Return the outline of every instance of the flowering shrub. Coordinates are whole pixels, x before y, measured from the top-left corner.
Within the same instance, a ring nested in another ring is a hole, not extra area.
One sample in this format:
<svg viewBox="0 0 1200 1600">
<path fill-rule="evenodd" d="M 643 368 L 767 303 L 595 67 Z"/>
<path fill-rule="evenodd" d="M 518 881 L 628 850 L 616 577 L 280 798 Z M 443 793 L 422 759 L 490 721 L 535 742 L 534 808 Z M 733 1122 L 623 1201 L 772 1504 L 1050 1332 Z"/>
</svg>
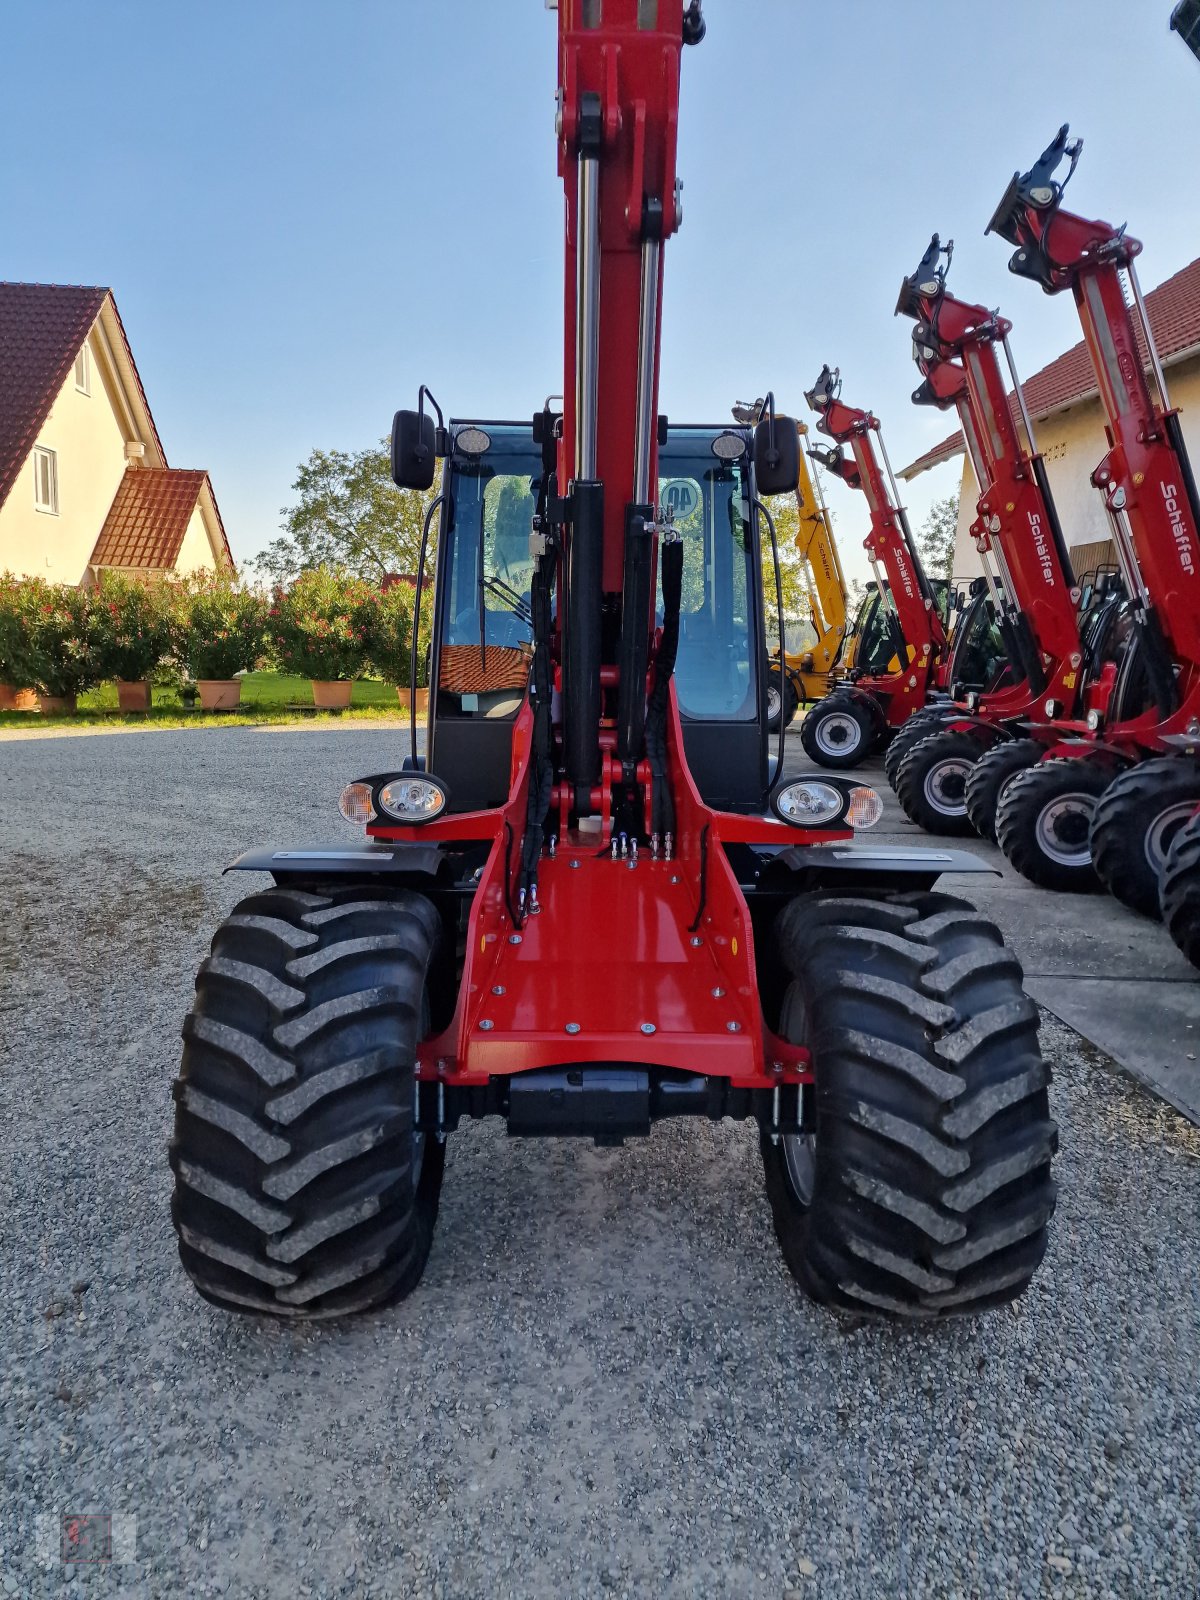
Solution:
<svg viewBox="0 0 1200 1600">
<path fill-rule="evenodd" d="M 43 591 L 46 587 L 44 581 L 19 579 L 8 571 L 0 575 L 0 682 L 15 688 L 33 688 L 35 680 L 30 639 L 31 613 L 31 586 L 35 584 Z"/>
<path fill-rule="evenodd" d="M 177 598 L 172 621 L 173 649 L 182 666 L 197 680 L 229 680 L 239 672 L 251 669 L 264 651 L 268 605 L 265 597 L 254 589 L 241 587 L 222 577 L 205 572 L 180 581 L 174 590 Z"/>
<path fill-rule="evenodd" d="M 93 600 L 93 632 L 100 678 L 140 683 L 154 674 L 171 647 L 172 591 L 164 582 L 149 583 L 121 574 L 110 573 L 105 575 Z"/>
<path fill-rule="evenodd" d="M 269 615 L 269 631 L 275 659 L 283 672 L 319 681 L 347 680 L 361 677 L 377 632 L 378 592 L 363 580 L 322 567 L 302 573 L 288 589 L 275 591 Z"/>
<path fill-rule="evenodd" d="M 21 583 L 26 648 L 29 653 L 28 671 L 41 694 L 57 697 L 71 697 L 101 681 L 103 675 L 98 655 L 93 595 L 70 584 L 47 584 L 37 578 Z"/>
<path fill-rule="evenodd" d="M 375 629 L 369 653 L 372 667 L 385 682 L 400 687 L 410 687 L 412 613 L 414 594 L 412 586 L 404 581 L 392 584 L 379 595 Z M 422 597 L 422 620 L 432 603 L 432 585 L 426 585 Z M 418 657 L 418 680 L 423 676 L 424 660 Z M 423 626 L 422 639 L 428 636 Z"/>
</svg>

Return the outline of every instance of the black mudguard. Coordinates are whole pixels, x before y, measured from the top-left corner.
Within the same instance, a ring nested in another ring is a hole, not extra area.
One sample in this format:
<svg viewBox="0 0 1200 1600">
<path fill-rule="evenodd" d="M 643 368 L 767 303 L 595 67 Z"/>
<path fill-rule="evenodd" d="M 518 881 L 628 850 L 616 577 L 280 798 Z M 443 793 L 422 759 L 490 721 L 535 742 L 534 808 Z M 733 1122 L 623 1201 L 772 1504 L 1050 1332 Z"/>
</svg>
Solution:
<svg viewBox="0 0 1200 1600">
<path fill-rule="evenodd" d="M 393 881 L 420 880 L 430 886 L 454 877 L 454 864 L 449 855 L 435 845 L 390 841 L 377 843 L 319 845 L 302 848 L 276 850 L 261 848 L 245 852 L 227 867 L 225 871 L 262 871 L 271 873 L 279 883 L 293 878 L 381 876 Z"/>
<path fill-rule="evenodd" d="M 776 856 L 761 878 L 761 888 L 777 890 L 784 885 L 797 890 L 828 888 L 851 890 L 859 888 L 928 890 L 944 874 L 999 874 L 999 870 L 967 851 L 887 846 L 871 847 L 837 843 L 804 847 L 789 847 Z"/>
</svg>

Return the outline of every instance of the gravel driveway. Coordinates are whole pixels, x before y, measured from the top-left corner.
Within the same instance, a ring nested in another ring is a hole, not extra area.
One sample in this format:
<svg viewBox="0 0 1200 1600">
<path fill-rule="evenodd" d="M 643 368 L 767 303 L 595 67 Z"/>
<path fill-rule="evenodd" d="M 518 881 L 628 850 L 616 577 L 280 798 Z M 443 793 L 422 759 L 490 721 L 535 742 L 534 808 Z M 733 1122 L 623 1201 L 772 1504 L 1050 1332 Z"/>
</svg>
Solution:
<svg viewBox="0 0 1200 1600">
<path fill-rule="evenodd" d="M 179 1269 L 168 1214 L 166 1147 L 180 1024 L 212 927 L 251 880 L 220 878 L 220 866 L 246 845 L 351 837 L 334 812 L 340 783 L 399 756 L 399 736 L 381 732 L 242 729 L 0 743 L 0 1595 L 53 1595 L 79 1587 L 133 1595 L 293 1595 L 842 1597 L 1101 1596 L 1186 1600 L 1200 1592 L 1200 1136 L 1057 1023 L 1044 1028 L 1062 1137 L 1059 1210 L 1047 1263 L 1020 1308 L 922 1333 L 846 1325 L 808 1305 L 784 1271 L 772 1236 L 755 1140 L 747 1127 L 665 1123 L 646 1142 L 600 1151 L 581 1141 L 517 1142 L 482 1124 L 452 1138 L 438 1234 L 423 1287 L 401 1308 L 345 1326 L 294 1327 L 229 1318 L 198 1300 Z M 136 1518 L 136 1564 L 103 1569 L 38 1562 L 38 1537 L 56 1551 L 62 1513 L 111 1512 L 119 1544 Z"/>
</svg>

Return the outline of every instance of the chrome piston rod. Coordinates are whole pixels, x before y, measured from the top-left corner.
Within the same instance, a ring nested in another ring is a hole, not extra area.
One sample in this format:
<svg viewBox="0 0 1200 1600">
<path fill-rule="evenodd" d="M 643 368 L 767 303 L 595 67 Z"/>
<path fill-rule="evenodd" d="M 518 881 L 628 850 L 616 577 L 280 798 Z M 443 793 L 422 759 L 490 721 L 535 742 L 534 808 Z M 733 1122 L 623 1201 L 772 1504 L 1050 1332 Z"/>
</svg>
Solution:
<svg viewBox="0 0 1200 1600">
<path fill-rule="evenodd" d="M 576 478 L 590 482 L 596 475 L 597 413 L 599 347 L 600 261 L 599 200 L 599 160 L 597 156 L 583 155 L 578 164 L 577 248 L 576 255 L 576 371 L 574 471 Z"/>
<path fill-rule="evenodd" d="M 634 457 L 633 502 L 642 506 L 649 503 L 651 468 L 657 434 L 657 421 L 654 404 L 654 372 L 657 338 L 658 292 L 662 244 L 658 238 L 645 238 L 641 251 L 641 281 Z"/>
</svg>

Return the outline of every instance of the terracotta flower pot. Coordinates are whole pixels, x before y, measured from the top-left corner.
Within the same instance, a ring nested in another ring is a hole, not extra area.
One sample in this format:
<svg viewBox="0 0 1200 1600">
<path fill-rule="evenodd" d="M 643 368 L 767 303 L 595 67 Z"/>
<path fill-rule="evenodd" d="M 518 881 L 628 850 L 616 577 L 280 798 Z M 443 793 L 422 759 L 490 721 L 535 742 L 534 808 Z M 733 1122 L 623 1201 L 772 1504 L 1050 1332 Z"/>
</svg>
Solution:
<svg viewBox="0 0 1200 1600">
<path fill-rule="evenodd" d="M 34 690 L 0 683 L 0 711 L 11 711 L 32 712 L 38 710 L 38 698 Z"/>
<path fill-rule="evenodd" d="M 118 708 L 123 712 L 147 712 L 151 707 L 151 686 L 149 681 L 134 682 L 117 680 Z"/>
<path fill-rule="evenodd" d="M 241 679 L 229 680 L 197 680 L 201 710 L 206 711 L 233 710 L 239 708 L 241 693 Z"/>
<path fill-rule="evenodd" d="M 37 697 L 38 709 L 43 715 L 64 714 L 75 714 L 77 707 L 77 698 L 75 694 L 63 696 L 52 696 L 39 693 Z"/>
<path fill-rule="evenodd" d="M 420 688 L 415 691 L 415 703 L 418 714 L 427 714 L 429 705 L 429 688 Z M 408 688 L 397 687 L 397 694 L 400 707 L 406 711 L 410 709 L 410 692 Z"/>
<path fill-rule="evenodd" d="M 350 706 L 353 684 L 351 680 L 311 680 L 311 684 L 314 706 L 319 709 L 331 710 L 336 709 L 345 709 Z"/>
</svg>

